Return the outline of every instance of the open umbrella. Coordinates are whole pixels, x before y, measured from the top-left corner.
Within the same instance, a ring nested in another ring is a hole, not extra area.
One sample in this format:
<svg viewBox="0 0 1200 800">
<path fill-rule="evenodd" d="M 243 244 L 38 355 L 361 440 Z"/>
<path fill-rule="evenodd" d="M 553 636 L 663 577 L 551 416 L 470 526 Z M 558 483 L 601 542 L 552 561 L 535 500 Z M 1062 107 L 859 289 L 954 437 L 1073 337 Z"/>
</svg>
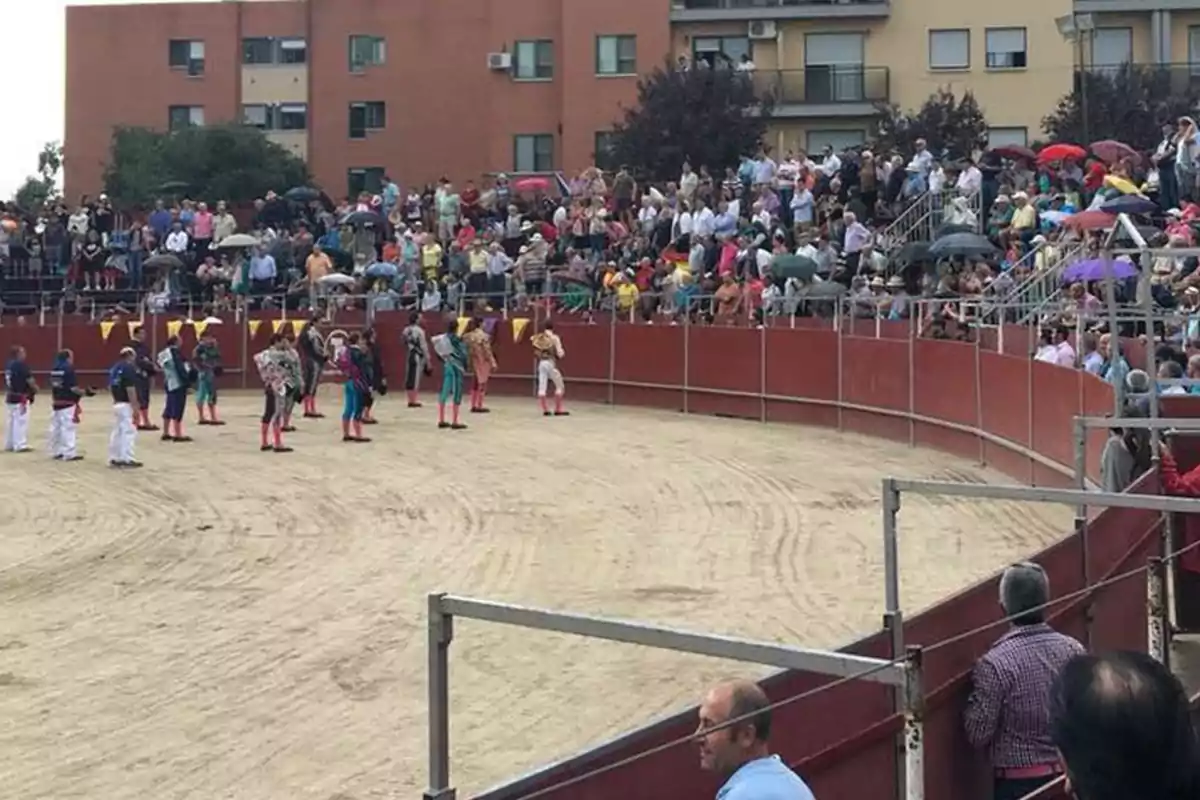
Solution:
<svg viewBox="0 0 1200 800">
<path fill-rule="evenodd" d="M 261 241 L 250 234 L 233 234 L 221 240 L 217 247 L 219 249 L 232 249 L 257 246 Z"/>
<path fill-rule="evenodd" d="M 530 177 L 520 179 L 514 182 L 513 187 L 517 192 L 548 192 L 551 186 L 550 180 L 542 177 Z"/>
<path fill-rule="evenodd" d="M 901 247 L 892 258 L 893 262 L 898 265 L 905 266 L 912 264 L 922 263 L 933 260 L 929 253 L 931 244 L 927 242 L 915 241 L 917 242 L 908 242 Z"/>
<path fill-rule="evenodd" d="M 306 186 L 298 186 L 288 190 L 284 195 L 284 198 L 290 201 L 302 203 L 310 202 L 321 198 L 321 191 L 315 188 Z"/>
<path fill-rule="evenodd" d="M 339 224 L 360 227 L 368 225 L 384 226 L 386 222 L 380 214 L 372 211 L 356 211 L 347 215 L 340 220 Z"/>
<path fill-rule="evenodd" d="M 173 180 L 164 182 L 157 187 L 158 192 L 169 194 L 173 194 L 186 191 L 190 188 L 190 184 L 185 181 Z"/>
<path fill-rule="evenodd" d="M 364 274 L 368 277 L 373 278 L 380 278 L 395 279 L 399 274 L 399 270 L 396 264 L 388 262 L 377 262 L 372 264 L 366 269 Z"/>
<path fill-rule="evenodd" d="M 954 233 L 937 240 L 930 245 L 929 255 L 935 258 L 940 258 L 957 256 L 968 257 L 977 257 L 995 254 L 999 250 L 985 237 L 975 233 Z"/>
<path fill-rule="evenodd" d="M 1009 145 L 993 148 L 990 151 L 1004 158 L 1015 160 L 1019 160 L 1023 159 L 1032 161 L 1036 159 L 1036 153 L 1031 149 L 1027 147 L 1015 145 Z"/>
<path fill-rule="evenodd" d="M 1072 216 L 1071 212 L 1067 212 L 1052 209 L 1052 210 L 1043 211 L 1039 213 L 1040 219 L 1054 226 L 1058 226 L 1063 224 L 1065 220 Z"/>
<path fill-rule="evenodd" d="M 145 268 L 154 269 L 183 269 L 184 265 L 181 259 L 172 254 L 166 253 L 161 253 L 150 257 L 141 265 Z"/>
<path fill-rule="evenodd" d="M 1077 145 L 1064 143 L 1050 145 L 1044 148 L 1038 153 L 1037 161 L 1043 164 L 1057 161 L 1070 160 L 1080 161 L 1086 157 L 1087 153 L 1083 148 Z"/>
<path fill-rule="evenodd" d="M 781 278 L 795 278 L 805 281 L 812 280 L 820 268 L 816 261 L 805 256 L 790 254 L 784 254 L 775 257 L 771 263 L 770 267 L 772 275 Z"/>
<path fill-rule="evenodd" d="M 1088 210 L 1068 216 L 1062 223 L 1064 227 L 1068 227 L 1077 230 L 1099 230 L 1112 227 L 1116 221 L 1115 215 L 1099 210 Z"/>
<path fill-rule="evenodd" d="M 1100 206 L 1099 210 L 1113 214 L 1125 213 L 1130 214 L 1150 214 L 1159 210 L 1157 203 L 1139 194 L 1126 194 L 1107 201 Z"/>
<path fill-rule="evenodd" d="M 351 285 L 355 283 L 355 279 L 351 276 L 340 273 L 331 273 L 319 279 L 317 283 L 327 286 L 338 286 Z"/>
<path fill-rule="evenodd" d="M 1138 152 L 1129 145 L 1115 140 L 1103 140 L 1091 144 L 1090 149 L 1095 155 L 1108 164 L 1115 164 L 1123 159 L 1128 158 L 1135 160 L 1141 160 Z"/>
<path fill-rule="evenodd" d="M 942 226 L 936 231 L 935 240 L 943 238 L 950 235 L 961 233 L 976 233 L 975 228 L 971 225 L 950 223 Z"/>
<path fill-rule="evenodd" d="M 1100 281 L 1105 279 L 1110 275 L 1116 279 L 1124 279 L 1136 276 L 1138 272 L 1137 266 L 1126 260 L 1112 260 L 1107 266 L 1103 259 L 1088 259 L 1073 263 L 1064 270 L 1062 277 L 1064 282 L 1091 281 Z"/>
</svg>

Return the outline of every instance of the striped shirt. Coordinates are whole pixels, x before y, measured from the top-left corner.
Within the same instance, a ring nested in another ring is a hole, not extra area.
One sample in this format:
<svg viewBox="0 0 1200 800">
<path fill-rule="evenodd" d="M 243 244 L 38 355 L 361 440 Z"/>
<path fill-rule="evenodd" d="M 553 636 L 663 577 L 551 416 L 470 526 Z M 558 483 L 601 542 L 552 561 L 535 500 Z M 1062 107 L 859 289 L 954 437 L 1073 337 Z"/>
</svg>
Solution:
<svg viewBox="0 0 1200 800">
<path fill-rule="evenodd" d="M 1078 641 L 1054 630 L 1045 623 L 1016 626 L 999 639 L 976 664 L 972 675 L 973 687 L 964 716 L 965 729 L 968 739 L 975 748 L 989 750 L 994 769 L 1058 764 L 1058 754 L 1050 738 L 1048 706 L 1053 682 L 1069 660 L 1086 651 Z"/>
</svg>

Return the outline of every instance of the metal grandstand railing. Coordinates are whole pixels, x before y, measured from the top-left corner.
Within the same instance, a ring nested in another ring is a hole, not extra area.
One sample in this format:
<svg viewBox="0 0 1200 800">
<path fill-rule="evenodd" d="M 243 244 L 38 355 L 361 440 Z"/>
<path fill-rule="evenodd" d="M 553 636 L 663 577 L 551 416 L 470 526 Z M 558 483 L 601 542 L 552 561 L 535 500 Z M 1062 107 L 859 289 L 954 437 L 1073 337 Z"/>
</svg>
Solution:
<svg viewBox="0 0 1200 800">
<path fill-rule="evenodd" d="M 881 251 L 889 254 L 910 242 L 933 241 L 945 221 L 945 212 L 952 198 L 960 196 L 952 190 L 940 192 L 927 192 L 920 196 L 880 233 L 878 239 Z M 975 216 L 974 230 L 979 233 L 982 229 L 983 221 L 981 212 L 982 200 L 981 193 L 977 191 L 967 197 L 967 207 Z"/>
<path fill-rule="evenodd" d="M 1005 322 L 1024 322 L 1040 313 L 1042 305 L 1052 296 L 1057 296 L 1060 287 L 1062 270 L 1083 253 L 1083 245 L 1080 241 L 1061 245 L 1041 244 L 1024 255 L 1012 268 L 1028 267 L 1032 270 L 1031 274 L 1004 296 L 996 298 L 994 303 L 984 314 L 983 323 L 988 324 L 999 324 Z M 1016 318 L 1005 320 L 1005 315 L 1011 315 L 1015 309 L 1021 309 Z M 1045 262 L 1039 270 L 1037 263 L 1040 254 Z"/>
<path fill-rule="evenodd" d="M 1060 249 L 1052 263 L 1047 265 L 1041 272 L 1031 276 L 1026 297 L 1018 298 L 1016 302 L 1033 303 L 1029 311 L 1016 321 L 1022 324 L 1037 320 L 1044 315 L 1046 311 L 1061 300 L 1064 291 L 1062 276 L 1064 269 L 1085 254 L 1085 244 L 1077 242 L 1072 247 Z"/>
</svg>

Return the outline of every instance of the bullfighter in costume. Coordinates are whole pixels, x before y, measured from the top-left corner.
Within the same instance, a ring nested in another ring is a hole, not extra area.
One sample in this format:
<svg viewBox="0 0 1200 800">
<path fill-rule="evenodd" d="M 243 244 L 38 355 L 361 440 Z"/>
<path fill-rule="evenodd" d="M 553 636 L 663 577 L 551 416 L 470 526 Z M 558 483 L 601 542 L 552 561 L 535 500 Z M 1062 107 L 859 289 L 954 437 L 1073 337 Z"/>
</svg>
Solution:
<svg viewBox="0 0 1200 800">
<path fill-rule="evenodd" d="M 302 362 L 303 378 L 302 394 L 304 406 L 303 416 L 307 418 L 321 418 L 325 416 L 317 411 L 317 395 L 320 378 L 329 357 L 325 341 L 317 327 L 320 317 L 315 311 L 309 321 L 304 325 L 299 334 L 297 343 Z"/>
<path fill-rule="evenodd" d="M 441 387 L 438 398 L 438 428 L 443 429 L 449 428 L 457 430 L 466 429 L 466 425 L 460 422 L 459 417 L 462 398 L 464 377 L 467 367 L 468 357 L 466 345 L 457 333 L 457 319 L 449 318 L 445 333 L 434 339 L 434 350 L 443 361 L 443 373 Z M 445 408 L 448 401 L 452 404 L 452 422 L 446 422 Z"/>
<path fill-rule="evenodd" d="M 368 328 L 362 333 L 361 347 L 369 379 L 368 383 L 370 390 L 365 399 L 365 404 L 363 416 L 363 424 L 373 425 L 378 423 L 373 414 L 373 408 L 376 395 L 384 397 L 387 393 L 387 382 L 384 370 L 382 354 L 373 329 Z"/>
<path fill-rule="evenodd" d="M 537 362 L 537 392 L 539 405 L 544 416 L 565 416 L 570 414 L 563 407 L 563 398 L 565 389 L 562 375 L 557 363 L 566 356 L 560 339 L 554 332 L 552 322 L 546 322 L 541 331 L 533 336 L 531 340 Z M 546 397 L 549 383 L 553 383 L 555 392 L 554 412 L 549 409 Z"/>
<path fill-rule="evenodd" d="M 282 439 L 282 432 L 286 415 L 287 398 L 296 388 L 289 384 L 290 372 L 288 366 L 287 342 L 281 334 L 274 334 L 267 349 L 255 355 L 254 361 L 264 385 L 264 410 L 261 420 L 261 429 L 260 450 L 283 453 L 292 452 L 292 448 L 284 446 Z"/>
<path fill-rule="evenodd" d="M 302 399 L 303 385 L 303 369 L 300 357 L 291 339 L 284 338 L 284 358 L 283 365 L 287 375 L 287 383 L 290 389 L 285 399 L 282 430 L 286 433 L 295 432 L 295 427 L 291 424 L 295 403 Z"/>
<path fill-rule="evenodd" d="M 193 377 L 191 365 L 183 358 L 178 335 L 167 338 L 167 346 L 158 354 L 157 361 L 158 366 L 163 375 L 166 397 L 163 413 L 164 429 L 161 437 L 163 441 L 180 442 L 189 442 L 193 440 L 184 434 L 183 423 L 188 389 L 191 384 Z"/>
<path fill-rule="evenodd" d="M 429 346 L 425 332 L 420 325 L 420 312 L 413 312 L 409 318 L 409 324 L 402 333 L 402 339 L 406 349 L 405 389 L 409 408 L 421 408 L 419 400 L 419 387 L 421 376 L 431 374 Z"/>
<path fill-rule="evenodd" d="M 145 329 L 139 326 L 134 328 L 132 332 L 133 341 L 131 345 L 135 353 L 134 364 L 136 368 L 138 378 L 135 388 L 137 411 L 135 422 L 138 430 L 145 431 L 154 431 L 160 428 L 151 422 L 149 414 L 151 383 L 154 375 L 158 371 L 145 340 Z"/>
<path fill-rule="evenodd" d="M 491 338 L 483 326 L 482 320 L 476 316 L 471 321 L 463 339 L 467 347 L 474 376 L 474 382 L 471 398 L 471 413 L 486 413 L 490 411 L 484 404 L 488 382 L 491 373 L 497 365 L 491 345 Z"/>
<path fill-rule="evenodd" d="M 218 400 L 216 378 L 220 376 L 223 370 L 219 348 L 214 336 L 206 330 L 199 340 L 193 352 L 192 362 L 196 371 L 197 385 L 195 399 L 199 415 L 199 425 L 221 426 L 225 424 L 217 416 L 217 404 Z"/>
<path fill-rule="evenodd" d="M 343 376 L 343 401 L 342 426 L 344 442 L 370 442 L 369 438 L 362 436 L 362 421 L 365 404 L 370 392 L 364 354 L 361 348 L 359 334 L 350 334 L 346 345 L 341 348 L 336 355 L 336 364 Z"/>
</svg>

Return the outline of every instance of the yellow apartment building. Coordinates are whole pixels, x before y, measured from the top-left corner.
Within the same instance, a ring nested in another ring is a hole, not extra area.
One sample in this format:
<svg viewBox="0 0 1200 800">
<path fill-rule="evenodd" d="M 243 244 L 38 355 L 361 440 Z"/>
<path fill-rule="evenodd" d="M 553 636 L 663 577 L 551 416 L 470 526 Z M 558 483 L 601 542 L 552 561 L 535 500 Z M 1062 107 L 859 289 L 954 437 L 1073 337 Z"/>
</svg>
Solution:
<svg viewBox="0 0 1200 800">
<path fill-rule="evenodd" d="M 779 99 L 768 137 L 780 151 L 857 143 L 868 137 L 876 104 L 882 102 L 913 110 L 941 86 L 960 94 L 970 89 L 986 112 L 992 144 L 1026 144 L 1042 137 L 1041 120 L 1072 87 L 1076 68 L 1107 68 L 1126 62 L 1169 65 L 1181 80 L 1200 80 L 1200 0 L 865 0 L 672 0 L 671 38 L 674 55 L 707 60 L 728 58 L 738 64 L 746 55 L 754 62 L 756 80 L 772 88 Z M 1072 16 L 1091 24 L 1080 43 L 1063 37 L 1057 19 Z"/>
</svg>

